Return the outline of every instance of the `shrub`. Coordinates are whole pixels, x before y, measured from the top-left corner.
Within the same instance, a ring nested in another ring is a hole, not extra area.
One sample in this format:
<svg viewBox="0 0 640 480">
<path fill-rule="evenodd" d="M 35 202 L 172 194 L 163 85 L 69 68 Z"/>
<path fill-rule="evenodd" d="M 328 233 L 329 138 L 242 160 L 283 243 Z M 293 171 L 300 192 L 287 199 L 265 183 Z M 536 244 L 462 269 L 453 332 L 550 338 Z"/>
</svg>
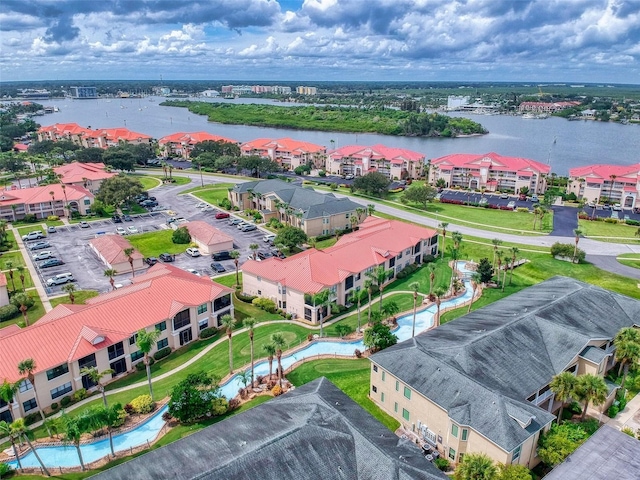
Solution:
<svg viewBox="0 0 640 480">
<path fill-rule="evenodd" d="M 309 333 L 307 336 L 307 340 L 310 342 L 313 341 L 314 335 L 313 333 Z"/>
<path fill-rule="evenodd" d="M 552 256 L 557 257 L 563 257 L 573 259 L 575 246 L 572 244 L 564 244 L 557 242 L 552 245 L 550 252 Z M 576 255 L 576 259 L 578 263 L 584 261 L 586 254 L 583 250 L 577 249 Z"/>
<path fill-rule="evenodd" d="M 225 397 L 214 398 L 211 403 L 211 407 L 210 412 L 211 416 L 219 416 L 225 414 L 229 409 L 229 403 Z"/>
<path fill-rule="evenodd" d="M 236 292 L 236 295 L 237 299 L 245 303 L 252 303 L 254 299 L 258 298 L 258 297 L 251 295 L 245 294 L 241 292 Z"/>
<path fill-rule="evenodd" d="M 573 414 L 581 414 L 582 410 L 582 405 L 581 407 L 580 403 L 574 401 L 574 402 L 571 403 L 567 409 Z"/>
<path fill-rule="evenodd" d="M 227 198 L 223 198 L 225 199 L 220 200 L 218 205 L 227 210 L 229 210 L 232 208 L 232 204 L 230 200 Z"/>
<path fill-rule="evenodd" d="M 336 191 L 338 189 L 338 185 L 335 183 L 331 183 L 330 188 L 332 191 Z"/>
<path fill-rule="evenodd" d="M 217 334 L 218 332 L 217 328 L 212 327 L 208 327 L 206 328 L 205 328 L 201 331 L 199 336 L 201 339 L 205 339 L 210 338 Z"/>
<path fill-rule="evenodd" d="M 134 413 L 143 414 L 150 413 L 155 408 L 155 404 L 152 399 L 150 395 L 145 394 L 137 397 L 132 400 L 130 404 L 133 409 Z"/>
<path fill-rule="evenodd" d="M 6 321 L 16 317 L 18 315 L 19 311 L 18 307 L 13 304 L 9 304 L 2 307 L 0 307 L 0 322 Z"/>
<path fill-rule="evenodd" d="M 326 172 L 323 170 L 319 170 L 318 173 L 319 176 L 322 177 L 326 177 Z"/>
<path fill-rule="evenodd" d="M 228 403 L 228 411 L 231 411 L 237 409 L 240 405 L 240 400 L 236 399 L 238 398 L 232 398 Z"/>
<path fill-rule="evenodd" d="M 187 244 L 191 243 L 191 236 L 186 226 L 177 228 L 172 235 L 172 242 L 175 244 Z"/>
<path fill-rule="evenodd" d="M 39 413 L 31 413 L 33 414 L 29 414 L 24 417 L 25 423 L 28 426 L 33 424 L 41 419 L 41 417 Z"/>
<path fill-rule="evenodd" d="M 605 218 L 604 222 L 607 223 L 615 224 L 619 223 L 619 219 L 613 218 Z"/>
<path fill-rule="evenodd" d="M 60 400 L 60 405 L 64 408 L 68 406 L 72 403 L 72 399 L 71 396 L 67 396 L 69 395 L 62 397 L 61 402 Z"/>
<path fill-rule="evenodd" d="M 633 429 L 631 427 L 625 426 L 620 431 L 625 434 L 631 436 L 629 437 L 635 438 L 635 433 Z"/>
<path fill-rule="evenodd" d="M 135 413 L 133 406 L 129 403 L 127 403 L 123 408 L 126 413 L 130 415 Z"/>
<path fill-rule="evenodd" d="M 627 225 L 636 226 L 640 226 L 640 221 L 632 220 L 633 219 L 628 219 L 624 221 Z"/>
<path fill-rule="evenodd" d="M 280 396 L 283 392 L 282 387 L 281 389 L 280 385 L 276 385 L 271 389 L 271 393 L 275 396 Z"/>
<path fill-rule="evenodd" d="M 38 220 L 35 214 L 26 214 L 23 219 L 23 222 L 28 223 L 34 223 L 38 222 Z"/>
<path fill-rule="evenodd" d="M 0 463 L 0 478 L 2 478 L 4 476 L 8 476 L 13 470 L 10 465 L 9 465 L 5 463 Z"/>
<path fill-rule="evenodd" d="M 440 457 L 436 459 L 435 458 L 434 463 L 437 468 L 442 471 L 446 471 L 450 469 L 450 462 L 446 459 Z"/>
<path fill-rule="evenodd" d="M 610 406 L 607 412 L 607 415 L 611 418 L 615 418 L 619 412 L 620 408 L 615 404 Z"/>
<path fill-rule="evenodd" d="M 169 347 L 164 347 L 156 352 L 153 356 L 153 358 L 157 361 L 162 359 L 168 356 L 171 352 L 171 348 Z"/>
<path fill-rule="evenodd" d="M 47 221 L 59 221 L 59 216 L 53 215 L 51 215 L 47 217 Z"/>
<path fill-rule="evenodd" d="M 73 400 L 76 402 L 82 400 L 87 397 L 87 390 L 83 388 L 82 388 L 78 390 L 73 394 Z"/>
<path fill-rule="evenodd" d="M 167 411 L 165 411 L 162 415 L 162 417 L 163 421 L 168 422 L 170 422 L 173 418 L 171 414 Z"/>
<path fill-rule="evenodd" d="M 275 313 L 277 309 L 276 305 L 274 301 L 266 298 L 255 298 L 252 302 L 253 305 L 269 313 Z"/>
<path fill-rule="evenodd" d="M 126 418 L 128 414 L 127 413 L 124 409 L 121 409 L 117 412 L 118 414 L 117 418 L 114 421 L 111 426 L 115 428 L 117 428 L 123 425 L 124 425 Z"/>
<path fill-rule="evenodd" d="M 436 257 L 434 255 L 430 254 L 426 254 L 424 255 L 423 256 L 423 263 L 427 264 L 429 263 L 433 263 L 435 260 L 436 262 Z"/>
<path fill-rule="evenodd" d="M 27 308 L 31 308 L 35 303 L 35 301 L 31 296 L 27 294 L 26 296 L 27 300 L 26 299 L 25 305 Z M 18 309 L 22 305 L 17 301 L 15 296 L 11 296 L 13 297 L 10 300 L 11 304 L 15 305 Z"/>
<path fill-rule="evenodd" d="M 354 353 L 357 358 L 362 358 L 362 352 L 361 350 L 356 348 L 354 352 Z"/>
<path fill-rule="evenodd" d="M 50 407 L 53 411 L 57 410 L 59 407 L 58 403 L 54 402 L 53 402 Z"/>
</svg>

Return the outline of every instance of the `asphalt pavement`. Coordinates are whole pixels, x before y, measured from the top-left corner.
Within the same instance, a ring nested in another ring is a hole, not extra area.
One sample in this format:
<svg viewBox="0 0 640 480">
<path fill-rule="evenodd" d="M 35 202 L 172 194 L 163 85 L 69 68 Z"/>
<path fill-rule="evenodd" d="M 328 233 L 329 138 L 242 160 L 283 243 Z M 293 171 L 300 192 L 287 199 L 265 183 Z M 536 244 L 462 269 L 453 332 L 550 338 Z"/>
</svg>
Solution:
<svg viewBox="0 0 640 480">
<path fill-rule="evenodd" d="M 550 234 L 550 236 L 559 237 L 568 237 L 574 235 L 574 230 L 578 228 L 578 209 L 572 207 L 554 206 L 552 209 L 554 213 L 553 218 L 553 230 Z"/>
</svg>

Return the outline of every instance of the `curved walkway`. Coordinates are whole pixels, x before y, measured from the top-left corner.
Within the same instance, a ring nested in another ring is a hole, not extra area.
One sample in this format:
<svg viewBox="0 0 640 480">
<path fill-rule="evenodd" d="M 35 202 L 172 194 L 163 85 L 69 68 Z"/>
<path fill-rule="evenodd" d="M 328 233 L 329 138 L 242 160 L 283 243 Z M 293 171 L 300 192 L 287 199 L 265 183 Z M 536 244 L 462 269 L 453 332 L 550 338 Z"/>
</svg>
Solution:
<svg viewBox="0 0 640 480">
<path fill-rule="evenodd" d="M 618 262 L 615 256 L 601 255 L 587 255 L 586 260 L 597 267 L 610 272 L 627 277 L 638 279 L 640 280 L 640 269 L 635 268 L 624 265 Z"/>
</svg>

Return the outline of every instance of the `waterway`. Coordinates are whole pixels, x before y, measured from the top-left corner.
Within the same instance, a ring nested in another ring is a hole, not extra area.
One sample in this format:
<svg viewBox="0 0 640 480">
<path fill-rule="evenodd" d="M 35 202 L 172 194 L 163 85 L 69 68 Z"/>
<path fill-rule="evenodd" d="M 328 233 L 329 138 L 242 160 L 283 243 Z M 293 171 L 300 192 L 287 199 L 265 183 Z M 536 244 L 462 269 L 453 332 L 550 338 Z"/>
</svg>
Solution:
<svg viewBox="0 0 640 480">
<path fill-rule="evenodd" d="M 467 117 L 484 125 L 491 132 L 487 135 L 450 139 L 389 136 L 376 134 L 360 134 L 259 127 L 240 125 L 226 125 L 208 122 L 206 117 L 193 114 L 182 108 L 160 106 L 163 97 L 149 97 L 138 99 L 107 99 L 85 100 L 58 99 L 41 102 L 46 106 L 56 106 L 61 111 L 35 118 L 44 127 L 52 124 L 74 122 L 84 127 L 99 128 L 125 127 L 131 130 L 149 135 L 157 139 L 173 133 L 205 131 L 242 142 L 260 138 L 276 138 L 289 137 L 322 145 L 330 149 L 350 145 L 364 145 L 383 144 L 390 147 L 405 148 L 423 153 L 428 160 L 455 153 L 481 154 L 495 152 L 501 155 L 527 158 L 549 165 L 557 175 L 567 175 L 570 168 L 597 163 L 628 165 L 640 162 L 640 124 L 623 125 L 611 122 L 573 121 L 555 117 L 544 119 L 525 119 L 519 116 L 501 115 L 465 115 L 456 113 L 451 115 Z M 295 106 L 300 105 L 275 102 L 268 100 L 239 98 L 235 100 L 213 99 L 208 101 L 239 103 L 256 103 Z"/>
</svg>

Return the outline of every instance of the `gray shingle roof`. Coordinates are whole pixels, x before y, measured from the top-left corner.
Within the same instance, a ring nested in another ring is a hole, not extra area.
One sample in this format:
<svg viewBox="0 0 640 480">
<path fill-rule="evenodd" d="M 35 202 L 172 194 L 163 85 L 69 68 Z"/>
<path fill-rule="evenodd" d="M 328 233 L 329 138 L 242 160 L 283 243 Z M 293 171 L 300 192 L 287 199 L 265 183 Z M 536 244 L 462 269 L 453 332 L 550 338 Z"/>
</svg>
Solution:
<svg viewBox="0 0 640 480">
<path fill-rule="evenodd" d="M 593 346 L 588 346 L 580 353 L 580 357 L 590 361 L 599 365 L 603 359 L 609 355 L 605 351 L 597 347 Z"/>
<path fill-rule="evenodd" d="M 552 470 L 544 479 L 549 480 L 638 480 L 640 476 L 640 441 L 633 438 L 611 427 L 604 425 L 562 463 Z"/>
<path fill-rule="evenodd" d="M 592 339 L 612 339 L 620 328 L 638 323 L 640 316 L 640 301 L 566 277 L 554 277 L 416 337 L 371 356 L 373 361 L 448 411 L 452 419 L 477 430 L 507 451 L 511 451 L 529 436 L 528 431 L 544 425 L 553 419 L 549 413 L 526 401 L 527 397 L 549 383 L 552 377 L 566 368 Z M 530 426 L 524 429 L 517 423 L 529 414 L 533 417 Z"/>
<path fill-rule="evenodd" d="M 302 479 L 408 479 L 442 480 L 448 478 L 425 459 L 417 446 L 394 435 L 330 382 L 322 377 L 292 392 L 211 426 L 173 443 L 100 473 L 93 478 L 100 480 L 158 479 L 165 478 L 194 479 L 259 479 L 263 480 Z"/>
</svg>

